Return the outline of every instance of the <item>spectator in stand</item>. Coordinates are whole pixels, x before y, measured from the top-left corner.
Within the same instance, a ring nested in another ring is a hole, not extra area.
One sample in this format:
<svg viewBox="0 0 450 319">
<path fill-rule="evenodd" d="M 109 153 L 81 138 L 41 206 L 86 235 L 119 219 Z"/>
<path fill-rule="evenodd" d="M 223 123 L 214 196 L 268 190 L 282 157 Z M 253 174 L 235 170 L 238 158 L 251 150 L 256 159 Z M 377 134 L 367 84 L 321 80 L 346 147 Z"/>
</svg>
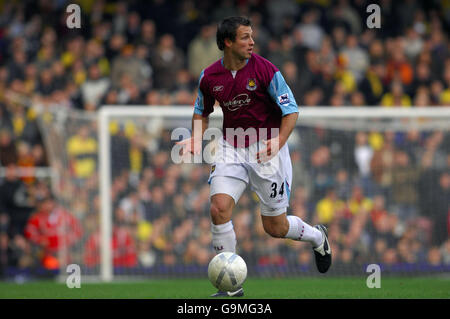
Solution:
<svg viewBox="0 0 450 319">
<path fill-rule="evenodd" d="M 450 239 L 449 239 L 442 244 L 440 249 L 444 265 L 450 265 Z"/>
<path fill-rule="evenodd" d="M 153 52 L 156 48 L 157 43 L 156 42 L 156 26 L 153 20 L 144 20 L 141 26 L 140 35 L 137 41 L 137 43 L 143 45 L 147 48 L 149 52 Z"/>
<path fill-rule="evenodd" d="M 364 96 L 361 92 L 357 91 L 354 91 L 350 96 L 350 102 L 352 106 L 366 106 L 367 104 L 365 100 Z"/>
<path fill-rule="evenodd" d="M 112 105 L 119 104 L 118 93 L 116 89 L 111 89 L 107 91 L 101 102 L 101 105 Z"/>
<path fill-rule="evenodd" d="M 318 202 L 315 209 L 316 218 L 314 223 L 320 223 L 324 224 L 329 225 L 334 221 L 339 219 L 344 216 L 345 208 L 345 204 L 342 200 L 338 199 L 336 195 L 336 191 L 331 187 L 327 192 L 325 197 Z"/>
<path fill-rule="evenodd" d="M 363 77 L 369 65 L 369 58 L 368 54 L 366 50 L 360 47 L 357 36 L 350 34 L 347 38 L 346 45 L 340 52 L 341 58 L 345 60 L 349 70 L 353 73 L 355 80 L 359 83 Z"/>
<path fill-rule="evenodd" d="M 447 59 L 446 63 L 445 64 L 445 68 L 443 74 L 443 78 L 444 88 L 440 95 L 439 101 L 441 105 L 449 106 L 450 104 L 450 59 Z"/>
<path fill-rule="evenodd" d="M 109 40 L 106 45 L 105 50 L 105 56 L 108 60 L 110 63 L 114 63 L 114 59 L 120 55 L 122 51 L 122 50 L 127 43 L 126 42 L 126 38 L 120 33 L 115 33 L 110 36 Z"/>
<path fill-rule="evenodd" d="M 32 173 L 34 171 L 32 170 L 35 165 L 34 158 L 32 154 L 31 153 L 31 148 L 29 144 L 25 142 L 21 141 L 17 144 L 17 152 L 18 156 L 17 167 L 19 170 L 22 169 L 28 170 L 28 174 L 22 174 L 21 179 L 24 183 L 29 184 L 33 184 L 36 180 Z"/>
<path fill-rule="evenodd" d="M 15 163 L 11 163 L 6 167 L 4 180 L 0 185 L 0 207 L 3 213 L 7 215 L 9 220 L 8 227 L 8 234 L 12 236 L 16 234 L 22 234 L 30 214 L 33 209 L 33 204 L 32 191 L 31 187 L 24 183 L 18 176 L 18 168 Z"/>
<path fill-rule="evenodd" d="M 17 149 L 10 131 L 6 129 L 6 125 L 1 127 L 2 128 L 0 132 L 0 165 L 6 167 L 10 165 L 10 164 L 14 164 L 18 162 L 17 155 Z"/>
<path fill-rule="evenodd" d="M 335 184 L 336 194 L 338 198 L 344 201 L 346 201 L 350 198 L 352 186 L 351 180 L 350 182 L 349 177 L 348 171 L 342 168 L 337 171 L 335 179 Z"/>
<path fill-rule="evenodd" d="M 432 247 L 428 252 L 427 260 L 430 265 L 433 266 L 440 266 L 442 262 L 442 258 L 441 253 L 438 247 Z"/>
<path fill-rule="evenodd" d="M 277 2 L 269 1 L 265 2 L 265 9 L 267 13 L 267 17 L 268 25 L 274 35 L 274 36 L 278 37 L 282 34 L 283 30 L 283 21 L 288 18 L 295 17 L 299 14 L 300 9 L 294 2 L 287 0 L 282 0 Z"/>
<path fill-rule="evenodd" d="M 412 27 L 411 27 L 406 30 L 404 46 L 405 48 L 405 53 L 407 57 L 410 61 L 415 61 L 418 56 L 423 49 L 424 43 L 424 42 L 419 32 L 418 32 Z"/>
<path fill-rule="evenodd" d="M 199 78 L 200 74 L 203 70 L 205 68 L 222 57 L 221 53 L 217 47 L 215 34 L 216 32 L 216 25 L 212 24 L 208 24 L 201 27 L 200 32 L 190 43 L 188 49 L 187 56 L 188 64 L 188 68 L 191 75 L 195 79 Z"/>
<path fill-rule="evenodd" d="M 384 196 L 380 195 L 376 195 L 373 199 L 373 205 L 370 211 L 370 216 L 371 222 L 376 229 L 380 228 L 379 227 L 378 223 L 379 224 L 382 219 L 388 216 L 388 211 L 386 210 L 385 201 L 386 203 Z"/>
<path fill-rule="evenodd" d="M 292 36 L 289 34 L 284 34 L 281 38 L 281 39 L 279 43 L 279 50 L 269 55 L 268 58 L 272 60 L 273 59 L 277 65 L 283 66 L 286 62 L 293 61 L 295 60 L 294 50 L 294 45 Z"/>
<path fill-rule="evenodd" d="M 411 163 L 411 159 L 407 153 L 398 149 L 394 155 L 394 165 L 392 175 L 392 195 L 393 203 L 395 206 L 396 212 L 400 219 L 407 221 L 416 217 L 417 217 L 417 208 L 418 194 L 417 190 L 420 173 Z"/>
<path fill-rule="evenodd" d="M 138 86 L 141 91 L 145 91 L 151 89 L 153 86 L 153 79 L 152 81 L 153 73 L 153 69 L 150 63 L 150 52 L 151 52 L 147 46 L 143 44 L 139 43 L 136 47 L 136 59 L 140 62 L 141 66 L 142 83 L 138 83 Z"/>
<path fill-rule="evenodd" d="M 59 260 L 59 251 L 67 249 L 76 243 L 82 237 L 82 227 L 79 221 L 73 215 L 57 204 L 53 197 L 50 193 L 43 198 L 38 198 L 38 210 L 30 216 L 25 229 L 25 237 L 39 248 L 38 256 L 41 256 L 41 265 L 47 269 L 58 269 L 61 262 L 64 264 L 71 264 L 70 255 L 67 255 L 68 260 Z"/>
<path fill-rule="evenodd" d="M 315 87 L 306 92 L 304 98 L 304 103 L 302 103 L 306 106 L 319 106 L 325 104 L 324 102 L 323 104 L 324 98 L 324 93 L 322 89 L 317 87 Z"/>
<path fill-rule="evenodd" d="M 450 238 L 449 228 L 450 214 L 450 172 L 446 171 L 439 175 L 438 180 L 439 185 L 434 197 L 434 201 L 432 204 L 432 209 L 430 209 L 432 222 L 433 222 L 433 243 L 436 245 L 441 245 Z"/>
<path fill-rule="evenodd" d="M 360 91 L 364 94 L 366 102 L 370 105 L 378 105 L 380 102 L 385 91 L 385 80 L 386 68 L 383 62 L 379 62 L 375 62 L 370 65 L 367 71 L 365 77 L 361 81 L 358 86 Z"/>
<path fill-rule="evenodd" d="M 401 82 L 396 80 L 395 80 L 391 82 L 390 91 L 390 92 L 384 94 L 381 101 L 380 105 L 386 107 L 410 107 L 412 104 L 410 96 L 404 93 L 404 88 Z"/>
<path fill-rule="evenodd" d="M 313 194 L 312 201 L 315 202 L 323 197 L 327 194 L 328 188 L 332 186 L 333 178 L 331 170 L 329 166 L 330 160 L 330 151 L 329 147 L 325 146 L 319 146 L 316 150 L 312 152 L 310 162 L 311 163 L 310 172 L 313 182 L 314 180 L 313 189 Z"/>
<path fill-rule="evenodd" d="M 434 105 L 445 105 L 449 104 L 450 106 L 450 98 L 447 103 L 445 99 L 445 95 L 442 94 L 444 90 L 444 86 L 443 86 L 441 81 L 437 80 L 434 80 L 431 84 L 430 89 L 430 93 L 431 103 Z"/>
<path fill-rule="evenodd" d="M 354 215 L 363 214 L 367 214 L 372 210 L 373 206 L 373 201 L 368 197 L 364 195 L 362 187 L 361 187 L 357 185 L 352 188 L 352 193 L 347 203 L 349 212 L 354 216 Z"/>
<path fill-rule="evenodd" d="M 46 97 L 48 96 L 56 89 L 54 80 L 53 79 L 53 74 L 51 70 L 51 69 L 48 68 L 41 71 L 39 78 L 38 87 L 38 91 L 42 96 Z"/>
<path fill-rule="evenodd" d="M 98 65 L 94 63 L 88 69 L 88 78 L 83 84 L 80 88 L 82 97 L 84 103 L 91 103 L 96 107 L 100 106 L 100 102 L 103 97 L 106 93 L 110 85 L 110 81 L 109 78 L 101 76 L 101 71 Z"/>
<path fill-rule="evenodd" d="M 175 83 L 174 79 L 178 71 L 184 67 L 185 60 L 183 52 L 179 49 L 176 46 L 174 37 L 170 34 L 164 34 L 160 38 L 156 49 L 152 58 L 154 70 L 154 87 L 160 89 L 167 89 L 169 90 L 173 89 Z"/>
<path fill-rule="evenodd" d="M 125 29 L 125 33 L 127 40 L 128 43 L 136 43 L 136 42 L 139 37 L 141 30 L 141 17 L 139 13 L 135 11 L 134 11 L 127 13 L 127 25 Z"/>
<path fill-rule="evenodd" d="M 139 87 L 143 86 L 144 84 L 148 83 L 148 79 L 150 75 L 148 69 L 149 68 L 145 66 L 147 62 L 136 56 L 136 47 L 130 44 L 126 44 L 121 50 L 121 55 L 115 58 L 112 63 L 111 78 L 112 84 L 114 88 L 121 88 L 121 82 L 124 75 L 128 76 L 133 83 Z"/>
<path fill-rule="evenodd" d="M 399 80 L 402 84 L 406 86 L 411 84 L 413 80 L 414 72 L 412 67 L 410 63 L 407 59 L 405 55 L 403 46 L 400 40 L 396 40 L 393 44 L 390 54 L 390 58 L 387 63 L 387 81 L 390 82 L 395 80 Z"/>
<path fill-rule="evenodd" d="M 359 173 L 359 179 L 362 186 L 365 194 L 371 195 L 373 190 L 372 182 L 371 177 L 370 164 L 372 160 L 374 151 L 368 142 L 368 138 L 366 132 L 357 132 L 355 140 L 354 159 L 358 167 Z"/>
<path fill-rule="evenodd" d="M 303 96 L 303 88 L 299 78 L 298 69 L 296 65 L 293 61 L 286 61 L 282 66 L 282 72 L 285 78 L 286 82 L 289 86 L 293 92 L 294 96 Z"/>
<path fill-rule="evenodd" d="M 137 256 L 137 252 L 134 238 L 132 236 L 128 228 L 123 226 L 114 226 L 112 234 L 112 243 L 113 265 L 116 267 L 132 267 L 137 266 L 138 261 Z M 84 264 L 88 267 L 97 267 L 100 263 L 100 235 L 99 231 L 97 231 L 90 235 L 84 247 Z"/>
<path fill-rule="evenodd" d="M 414 79 L 410 86 L 409 95 L 413 97 L 415 96 L 419 88 L 429 88 L 433 79 L 432 79 L 429 65 L 425 63 L 421 63 L 416 66 Z"/>
<path fill-rule="evenodd" d="M 343 73 L 339 73 L 342 74 L 335 79 L 335 72 L 337 72 L 337 69 L 334 64 L 328 63 L 322 67 L 322 72 L 320 77 L 316 78 L 315 86 L 322 87 L 324 91 L 325 95 L 325 104 L 333 105 L 331 101 L 333 96 L 338 96 L 341 100 L 341 104 L 334 104 L 334 106 L 341 106 L 348 102 L 348 96 L 355 88 L 352 83 L 353 83 L 353 77 L 348 77 Z"/>
<path fill-rule="evenodd" d="M 10 79 L 19 79 L 24 80 L 25 76 L 25 69 L 27 62 L 26 53 L 22 50 L 17 50 L 12 57 L 13 61 L 9 63 L 7 67 L 9 71 L 9 75 Z"/>
<path fill-rule="evenodd" d="M 148 92 L 145 97 L 145 104 L 150 105 L 158 106 L 161 105 L 161 95 L 159 91 L 157 90 L 153 90 L 149 92 Z"/>
<path fill-rule="evenodd" d="M 392 184 L 392 174 L 394 167 L 394 160 L 395 146 L 393 140 L 394 136 L 393 136 L 392 132 L 387 132 L 382 139 L 382 146 L 378 150 L 374 152 L 371 163 L 371 170 L 373 179 L 376 183 L 376 185 L 384 195 L 385 194 L 390 200 L 391 190 L 390 188 Z"/>
<path fill-rule="evenodd" d="M 415 95 L 413 103 L 414 106 L 423 107 L 427 107 L 431 105 L 431 100 L 428 91 L 429 90 L 425 87 L 420 87 Z"/>
<path fill-rule="evenodd" d="M 301 23 L 295 27 L 302 33 L 302 43 L 306 48 L 317 51 L 319 50 L 324 36 L 324 31 L 322 27 L 319 22 L 320 16 L 320 11 L 316 9 L 311 9 L 302 15 Z"/>
<path fill-rule="evenodd" d="M 91 176 L 95 171 L 96 167 L 97 141 L 93 138 L 90 135 L 89 127 L 85 125 L 80 127 L 75 135 L 71 136 L 68 140 L 66 145 L 69 158 L 69 162 L 74 175 L 78 180 L 80 182 Z"/>
<path fill-rule="evenodd" d="M 176 81 L 175 86 L 175 91 L 184 91 L 195 92 L 195 88 L 196 84 L 192 77 L 190 72 L 186 69 L 180 69 L 177 74 L 175 81 Z"/>
</svg>

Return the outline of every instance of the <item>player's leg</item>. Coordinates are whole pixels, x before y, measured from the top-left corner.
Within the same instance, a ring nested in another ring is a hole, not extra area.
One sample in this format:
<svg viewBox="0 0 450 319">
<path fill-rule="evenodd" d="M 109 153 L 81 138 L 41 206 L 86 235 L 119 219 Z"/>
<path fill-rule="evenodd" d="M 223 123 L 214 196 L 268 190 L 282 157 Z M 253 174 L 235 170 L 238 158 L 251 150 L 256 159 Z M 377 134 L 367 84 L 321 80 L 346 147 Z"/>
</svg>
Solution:
<svg viewBox="0 0 450 319">
<path fill-rule="evenodd" d="M 212 242 L 215 252 L 219 253 L 227 251 L 235 253 L 236 248 L 236 237 L 231 219 L 232 215 L 232 211 L 247 186 L 247 183 L 239 179 L 226 176 L 213 176 L 210 181 L 211 185 L 210 191 L 211 193 L 211 220 Z M 219 291 L 212 295 L 212 297 L 223 297 L 227 296 L 238 297 L 242 297 L 244 294 L 243 288 L 239 287 L 236 291 Z"/>
<path fill-rule="evenodd" d="M 231 218 L 233 209 L 246 187 L 248 182 L 248 178 L 247 171 L 239 161 L 236 149 L 222 139 L 219 139 L 218 145 L 216 149 L 215 162 L 211 167 L 211 171 L 209 180 L 210 186 L 210 191 L 211 205 L 210 209 L 211 219 L 212 243 L 217 254 L 226 251 L 235 252 L 236 242 L 236 238 Z"/>
<path fill-rule="evenodd" d="M 287 208 L 289 205 L 290 187 L 292 179 L 292 166 L 287 145 L 285 145 L 271 161 L 265 166 L 253 164 L 249 165 L 249 176 L 251 187 L 257 194 L 261 201 L 261 212 L 263 225 L 266 232 L 272 236 L 278 238 L 288 238 L 299 241 L 303 241 L 311 243 L 315 254 L 317 267 L 320 272 L 326 272 L 331 264 L 331 250 L 328 241 L 326 227 L 319 225 L 314 227 L 303 221 L 300 217 L 293 215 L 286 215 Z"/>
<path fill-rule="evenodd" d="M 210 195 L 211 193 L 211 204 L 210 208 L 211 220 L 212 242 L 215 252 L 220 253 L 226 251 L 235 252 L 236 248 L 236 237 L 231 219 L 232 215 L 232 211 L 248 184 L 239 179 L 225 176 L 214 176 L 211 180 Z"/>
<path fill-rule="evenodd" d="M 313 247 L 317 247 L 321 245 L 324 239 L 321 231 L 305 222 L 300 217 L 293 215 L 286 215 L 286 208 L 274 209 L 262 205 L 261 210 L 263 227 L 266 232 L 273 237 L 278 238 L 287 238 L 299 241 L 303 241 L 311 243 Z"/>
<path fill-rule="evenodd" d="M 296 215 L 285 215 L 286 208 L 282 209 L 272 209 L 262 204 L 261 210 L 263 226 L 267 233 L 276 238 L 287 238 L 298 241 L 302 241 L 311 243 L 315 257 L 316 265 L 319 272 L 326 273 L 331 265 L 331 248 L 328 241 L 328 236 L 326 227 L 322 225 L 311 226 Z"/>
<path fill-rule="evenodd" d="M 323 240 L 321 232 L 303 221 L 297 216 L 292 215 L 286 216 L 287 207 L 289 206 L 289 199 L 291 191 L 292 173 L 292 166 L 288 146 L 286 143 L 279 151 L 276 156 L 267 163 L 262 164 L 256 163 L 249 164 L 249 178 L 252 188 L 256 193 L 260 199 L 262 220 L 265 231 L 273 237 L 282 238 L 289 238 L 297 240 L 310 242 L 314 246 L 319 246 Z"/>
<path fill-rule="evenodd" d="M 286 217 L 286 213 L 282 213 L 281 215 L 275 216 L 266 216 L 262 215 L 262 221 L 263 227 L 266 233 L 273 237 L 278 238 L 286 238 L 286 236 L 289 230 L 289 222 L 287 218 Z"/>
</svg>

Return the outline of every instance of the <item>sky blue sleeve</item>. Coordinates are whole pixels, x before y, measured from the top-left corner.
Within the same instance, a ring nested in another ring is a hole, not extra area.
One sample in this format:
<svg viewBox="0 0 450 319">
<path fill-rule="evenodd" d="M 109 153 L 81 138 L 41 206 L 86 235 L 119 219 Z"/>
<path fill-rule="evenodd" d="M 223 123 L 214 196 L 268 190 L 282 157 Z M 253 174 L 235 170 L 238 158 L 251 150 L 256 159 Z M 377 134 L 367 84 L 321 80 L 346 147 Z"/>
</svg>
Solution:
<svg viewBox="0 0 450 319">
<path fill-rule="evenodd" d="M 204 102 L 204 97 L 200 87 L 201 81 L 204 75 L 204 70 L 203 70 L 200 75 L 198 83 L 198 93 L 197 98 L 195 102 L 194 109 L 194 113 L 196 114 L 203 115 L 204 107 L 205 109 Z"/>
<path fill-rule="evenodd" d="M 282 116 L 292 113 L 299 112 L 297 103 L 296 103 L 295 99 L 291 90 L 287 84 L 280 71 L 277 71 L 274 75 L 267 89 L 269 94 L 275 102 L 280 108 L 282 112 Z"/>
</svg>

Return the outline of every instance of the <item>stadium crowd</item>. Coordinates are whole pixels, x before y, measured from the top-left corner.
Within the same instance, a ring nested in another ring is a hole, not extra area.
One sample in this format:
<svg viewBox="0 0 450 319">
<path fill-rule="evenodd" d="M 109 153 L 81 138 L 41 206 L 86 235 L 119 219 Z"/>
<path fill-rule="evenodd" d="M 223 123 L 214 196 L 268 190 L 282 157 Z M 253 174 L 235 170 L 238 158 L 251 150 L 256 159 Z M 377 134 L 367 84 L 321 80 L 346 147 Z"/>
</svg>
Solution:
<svg viewBox="0 0 450 319">
<path fill-rule="evenodd" d="M 270 60 L 280 69 L 301 107 L 331 105 L 402 107 L 450 106 L 450 6 L 445 2 L 381 1 L 381 29 L 369 29 L 366 25 L 368 1 L 223 0 L 214 2 L 189 0 L 119 1 L 81 1 L 81 29 L 68 29 L 66 23 L 68 2 L 43 0 L 0 3 L 0 166 L 2 173 L 0 188 L 0 272 L 5 275 L 10 266 L 23 269 L 40 265 L 50 269 L 58 267 L 53 251 L 62 245 L 72 246 L 68 258 L 92 266 L 99 263 L 97 144 L 95 124 L 68 126 L 61 151 L 67 152 L 67 164 L 52 157 L 52 164 L 59 170 L 61 185 L 52 185 L 59 200 L 53 198 L 49 180 L 29 175 L 16 176 L 17 168 L 47 167 L 50 163 L 38 117 L 47 118 L 53 110 L 95 112 L 103 105 L 192 105 L 197 95 L 197 82 L 201 70 L 220 57 L 215 40 L 215 25 L 221 18 L 232 15 L 247 15 L 252 20 L 256 52 Z M 450 265 L 449 215 L 450 183 L 449 131 L 369 132 L 352 133 L 301 127 L 297 134 L 308 136 L 308 143 L 291 145 L 294 176 L 291 199 L 292 212 L 308 221 L 328 224 L 336 269 L 368 263 Z M 148 136 L 138 127 L 112 127 L 113 140 L 114 262 L 116 266 L 130 267 L 160 265 L 206 265 L 213 254 L 210 241 L 208 165 L 176 165 L 170 161 L 170 131 L 163 131 L 160 137 Z M 272 239 L 264 233 L 259 217 L 257 200 L 249 190 L 241 199 L 233 218 L 240 254 L 256 266 L 310 267 L 312 254 L 306 245 Z M 62 239 L 55 234 L 61 225 L 71 228 Z M 36 236 L 36 225 L 41 225 L 45 235 Z"/>
</svg>

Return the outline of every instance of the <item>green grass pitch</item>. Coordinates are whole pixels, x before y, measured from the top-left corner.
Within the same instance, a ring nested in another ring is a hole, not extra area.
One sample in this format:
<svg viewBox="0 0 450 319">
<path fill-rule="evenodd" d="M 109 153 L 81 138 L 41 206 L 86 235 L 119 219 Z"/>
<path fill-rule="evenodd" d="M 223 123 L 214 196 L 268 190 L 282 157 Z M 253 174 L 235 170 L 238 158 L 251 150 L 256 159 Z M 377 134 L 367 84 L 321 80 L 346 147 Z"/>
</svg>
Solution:
<svg viewBox="0 0 450 319">
<path fill-rule="evenodd" d="M 410 278 L 406 277 L 388 278 L 381 278 L 381 288 L 375 288 L 369 289 L 366 285 L 366 278 L 361 277 L 341 278 L 296 278 L 264 279 L 248 278 L 244 285 L 245 299 L 306 299 L 325 298 L 338 299 L 342 298 L 349 299 L 407 299 L 411 298 L 426 299 L 430 298 L 437 299 L 450 299 L 450 279 L 442 277 L 430 277 Z M 204 299 L 216 291 L 207 279 L 157 279 L 134 282 L 93 283 L 81 283 L 81 288 L 74 288 L 70 289 L 63 283 L 48 281 L 32 282 L 23 284 L 0 282 L 0 298 L 67 299 L 129 299 L 190 299 L 197 298 Z"/>
</svg>

